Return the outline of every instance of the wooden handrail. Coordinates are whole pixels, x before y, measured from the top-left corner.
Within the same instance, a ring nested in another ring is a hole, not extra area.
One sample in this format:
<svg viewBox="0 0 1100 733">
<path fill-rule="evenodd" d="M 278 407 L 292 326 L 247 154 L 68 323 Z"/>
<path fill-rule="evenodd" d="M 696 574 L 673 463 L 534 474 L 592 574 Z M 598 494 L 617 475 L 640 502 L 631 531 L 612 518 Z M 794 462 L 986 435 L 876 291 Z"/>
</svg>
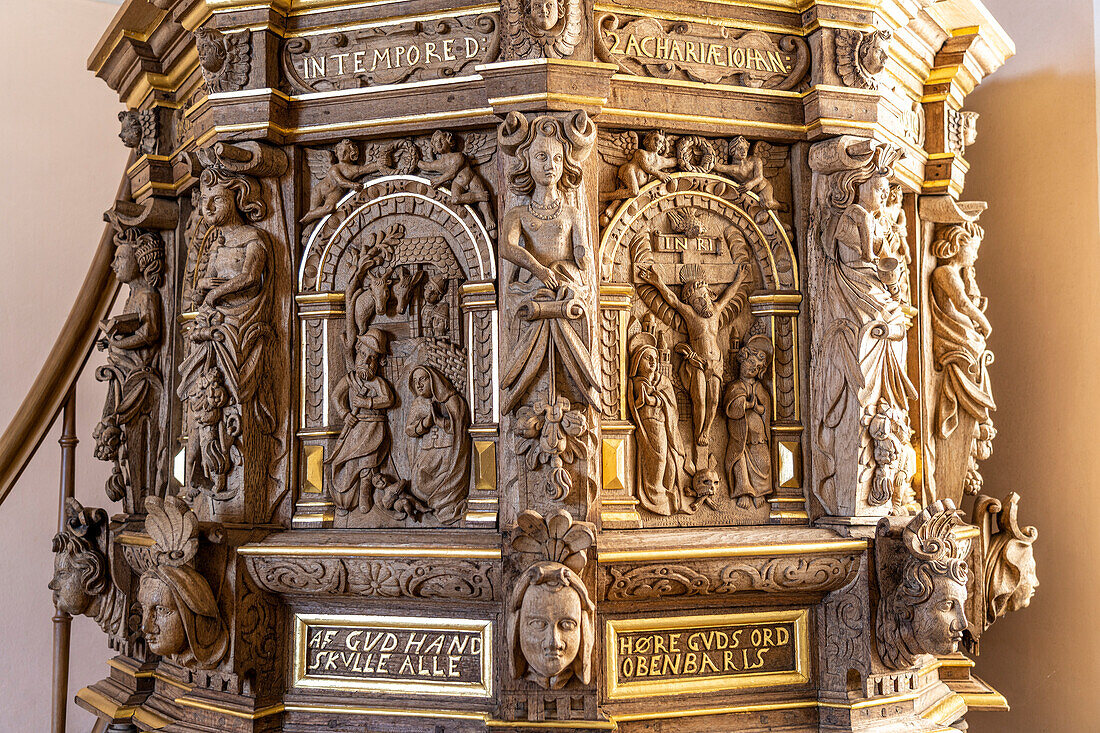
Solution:
<svg viewBox="0 0 1100 733">
<path fill-rule="evenodd" d="M 8 427 L 0 438 L 0 506 L 13 487 L 53 424 L 69 393 L 81 373 L 95 343 L 100 321 L 108 316 L 118 292 L 119 284 L 111 267 L 114 251 L 113 228 L 109 223 L 105 228 L 87 274 L 65 323 L 45 363 Z M 124 175 L 114 200 L 127 200 L 130 196 L 129 176 Z M 126 169 L 135 161 L 132 155 Z"/>
</svg>

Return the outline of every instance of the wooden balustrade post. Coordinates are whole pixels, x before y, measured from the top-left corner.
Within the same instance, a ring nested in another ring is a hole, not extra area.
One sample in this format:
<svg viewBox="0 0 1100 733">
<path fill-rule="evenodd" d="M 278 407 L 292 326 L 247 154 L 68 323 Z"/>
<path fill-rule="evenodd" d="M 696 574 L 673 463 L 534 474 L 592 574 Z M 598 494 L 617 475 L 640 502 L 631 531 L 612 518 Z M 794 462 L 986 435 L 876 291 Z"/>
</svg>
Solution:
<svg viewBox="0 0 1100 733">
<path fill-rule="evenodd" d="M 51 729 L 52 733 L 64 733 L 66 729 L 71 625 L 71 615 L 56 608 L 53 618 L 54 630 L 53 665 L 53 687 Z M 64 530 L 66 499 L 74 497 L 75 481 L 75 448 L 79 441 L 76 436 L 76 387 L 75 382 L 70 388 L 63 407 L 62 431 L 59 440 L 61 452 L 58 525 L 59 532 Z"/>
</svg>

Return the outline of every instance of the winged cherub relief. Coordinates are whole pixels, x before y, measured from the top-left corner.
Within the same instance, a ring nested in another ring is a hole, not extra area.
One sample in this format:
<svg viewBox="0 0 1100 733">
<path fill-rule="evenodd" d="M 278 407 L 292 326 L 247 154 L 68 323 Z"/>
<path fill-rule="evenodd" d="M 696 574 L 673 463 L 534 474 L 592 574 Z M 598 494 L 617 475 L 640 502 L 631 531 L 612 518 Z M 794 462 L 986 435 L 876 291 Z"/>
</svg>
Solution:
<svg viewBox="0 0 1100 733">
<path fill-rule="evenodd" d="M 210 91 L 215 93 L 241 90 L 248 82 L 251 68 L 251 40 L 249 31 L 225 34 L 211 28 L 202 28 L 195 32 L 196 47 L 203 76 Z"/>
<path fill-rule="evenodd" d="M 581 0 L 505 0 L 502 5 L 504 47 L 502 55 L 504 60 L 536 58 L 566 58 L 572 55 L 583 35 L 585 12 Z"/>
<path fill-rule="evenodd" d="M 787 149 L 779 146 L 775 146 L 763 141 L 757 142 L 750 151 L 750 143 L 742 136 L 738 136 L 729 141 L 729 162 L 716 161 L 712 170 L 730 177 L 744 188 L 758 197 L 765 208 L 784 212 L 787 208 L 775 198 L 773 187 L 769 180 L 777 175 L 786 160 Z"/>
<path fill-rule="evenodd" d="M 476 205 L 491 236 L 495 235 L 496 223 L 491 204 L 492 194 L 484 177 L 478 172 L 477 167 L 489 161 L 494 151 L 491 139 L 483 134 L 469 134 L 460 142 L 452 132 L 438 130 L 430 137 L 427 154 L 420 160 L 419 169 L 429 177 L 433 186 L 449 186 L 451 198 L 455 203 Z"/>
<path fill-rule="evenodd" d="M 335 154 L 327 150 L 306 149 L 307 164 L 316 183 L 311 191 L 309 211 L 301 218 L 300 223 L 306 225 L 318 220 L 333 212 L 341 198 L 350 190 L 357 190 L 361 187 L 357 180 L 380 169 L 378 162 L 374 161 L 365 165 L 358 165 L 359 151 L 354 142 L 349 139 L 343 139 L 335 147 Z"/>
</svg>

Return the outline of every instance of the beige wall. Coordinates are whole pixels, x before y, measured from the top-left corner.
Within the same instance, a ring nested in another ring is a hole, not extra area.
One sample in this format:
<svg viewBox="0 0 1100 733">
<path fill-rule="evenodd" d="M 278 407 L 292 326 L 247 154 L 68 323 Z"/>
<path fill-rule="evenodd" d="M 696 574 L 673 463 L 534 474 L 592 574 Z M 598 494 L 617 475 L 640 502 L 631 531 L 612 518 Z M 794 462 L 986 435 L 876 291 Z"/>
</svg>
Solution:
<svg viewBox="0 0 1100 733">
<path fill-rule="evenodd" d="M 1018 56 L 974 93 L 968 106 L 982 113 L 978 141 L 967 154 L 973 166 L 966 197 L 990 201 L 979 280 L 990 302 L 998 406 L 996 453 L 984 470 L 991 493 L 1020 492 L 1025 520 L 1040 527 L 1039 557 L 1042 586 L 1031 608 L 997 624 L 985 638 L 977 672 L 1007 695 L 1014 707 L 1012 714 L 971 716 L 974 733 L 1075 733 L 1097 729 L 1100 711 L 1100 637 L 1094 620 L 1100 608 L 1098 525 L 1100 501 L 1092 427 L 1100 410 L 1098 391 L 1100 272 L 1093 16 L 1089 4 L 1079 1 L 985 0 L 1017 42 Z M 116 138 L 118 102 L 101 82 L 83 71 L 85 58 L 115 9 L 89 0 L 0 0 L 0 49 L 4 106 L 0 116 L 0 253 L 0 426 L 6 425 L 50 348 L 83 278 L 126 155 Z M 56 520 L 57 447 L 55 430 L 0 514 L 0 731 L 48 730 L 50 619 L 50 541 Z M 90 437 L 104 394 L 88 371 L 80 390 L 79 498 L 101 505 L 105 465 L 92 459 Z M 73 688 L 102 677 L 107 654 L 98 630 L 85 618 L 74 625 Z M 86 729 L 91 716 L 74 710 L 73 729 Z"/>
</svg>

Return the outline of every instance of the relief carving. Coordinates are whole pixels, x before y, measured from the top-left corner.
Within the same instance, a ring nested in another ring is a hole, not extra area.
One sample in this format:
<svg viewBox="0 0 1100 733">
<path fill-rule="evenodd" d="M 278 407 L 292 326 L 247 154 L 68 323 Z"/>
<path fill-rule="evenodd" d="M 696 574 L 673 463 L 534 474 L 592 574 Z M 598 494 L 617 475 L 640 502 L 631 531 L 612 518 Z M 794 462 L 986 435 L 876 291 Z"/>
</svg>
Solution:
<svg viewBox="0 0 1100 733">
<path fill-rule="evenodd" d="M 877 89 L 879 85 L 877 77 L 885 68 L 888 58 L 888 48 L 893 33 L 885 30 L 864 32 L 852 29 L 837 29 L 834 33 L 836 68 L 838 74 L 846 86 L 865 89 Z"/>
<path fill-rule="evenodd" d="M 1008 613 L 1027 607 L 1039 586 L 1033 547 L 1038 537 L 1038 530 L 1032 526 L 1021 527 L 1018 518 L 1019 495 L 1012 491 L 1003 502 L 985 495 L 978 496 L 973 509 L 972 522 L 983 529 L 980 548 L 982 573 L 980 591 L 984 600 L 983 617 L 980 622 L 983 630 Z"/>
<path fill-rule="evenodd" d="M 157 111 L 151 110 L 127 110 L 119 113 L 118 118 L 121 124 L 120 139 L 127 148 L 134 149 L 143 154 L 152 154 L 156 152 L 159 132 L 159 127 Z"/>
<path fill-rule="evenodd" d="M 146 512 L 145 531 L 153 541 L 150 551 L 150 565 L 145 568 L 134 568 L 142 571 L 137 599 L 142 609 L 142 632 L 149 650 L 187 667 L 198 669 L 214 669 L 223 660 L 229 648 L 229 637 L 226 625 L 208 580 L 195 569 L 194 560 L 199 545 L 197 516 L 176 497 L 170 496 L 166 498 L 147 497 L 145 503 Z"/>
<path fill-rule="evenodd" d="M 299 220 L 302 225 L 307 225 L 332 213 L 347 192 L 361 189 L 357 179 L 380 170 L 380 162 L 376 159 L 365 165 L 355 164 L 359 157 L 359 150 L 356 144 L 348 138 L 337 143 L 333 152 L 326 150 L 306 149 L 306 158 L 313 180 L 313 186 L 310 192 L 309 211 Z"/>
<path fill-rule="evenodd" d="M 517 580 L 509 598 L 505 637 L 511 660 L 511 672 L 515 679 L 525 679 L 544 689 L 558 690 L 565 687 L 575 678 L 582 685 L 589 685 L 593 678 L 595 634 L 595 606 L 581 576 L 587 563 L 587 551 L 595 544 L 595 528 L 591 523 L 574 521 L 567 511 L 560 510 L 546 518 L 536 512 L 528 510 L 520 514 L 511 544 L 514 551 L 539 558 L 525 568 Z"/>
<path fill-rule="evenodd" d="M 585 27 L 585 8 L 581 0 L 504 0 L 501 5 L 503 27 L 502 59 L 506 61 L 535 58 L 566 58 L 571 57 L 582 38 Z"/>
<path fill-rule="evenodd" d="M 969 571 L 966 561 L 971 541 L 958 539 L 954 529 L 962 524 L 951 500 L 940 500 L 924 509 L 897 532 L 898 520 L 880 519 L 876 536 L 876 554 L 880 596 L 875 623 L 876 639 L 881 660 L 889 669 L 900 670 L 913 666 L 920 655 L 947 655 L 957 652 L 967 626 L 965 611 Z"/>
<path fill-rule="evenodd" d="M 97 347 L 107 351 L 107 363 L 96 370 L 96 380 L 107 383 L 107 396 L 100 421 L 93 431 L 96 459 L 112 462 L 112 473 L 106 484 L 107 497 L 113 501 L 123 500 L 126 513 L 140 513 L 144 497 L 158 491 L 163 483 L 158 473 L 163 449 L 159 405 L 165 385 L 159 362 L 164 328 L 164 318 L 161 292 L 165 271 L 165 253 L 163 244 L 158 234 L 116 225 L 115 252 L 112 267 L 119 282 L 128 285 L 129 293 L 121 313 L 102 322 Z"/>
<path fill-rule="evenodd" d="M 966 147 L 974 143 L 977 138 L 977 123 L 980 116 L 979 113 L 952 109 L 948 108 L 947 113 L 947 127 L 946 144 L 948 152 L 953 152 L 961 155 L 965 153 Z"/>
<path fill-rule="evenodd" d="M 129 610 L 126 598 L 113 581 L 108 553 L 109 541 L 108 532 L 109 522 L 106 512 L 101 509 L 86 509 L 72 497 L 65 501 L 65 528 L 53 537 L 54 573 L 48 587 L 53 593 L 54 606 L 60 611 L 74 616 L 83 615 L 93 619 L 112 640 L 128 638 L 127 621 Z"/>
<path fill-rule="evenodd" d="M 761 141 L 755 143 L 750 154 L 750 144 L 743 136 L 737 136 L 728 142 L 729 163 L 723 162 L 725 156 L 719 156 L 712 167 L 714 171 L 727 176 L 743 186 L 745 190 L 756 194 L 764 208 L 785 211 L 787 207 L 776 200 L 771 181 L 779 172 L 787 159 L 787 149 Z"/>
<path fill-rule="evenodd" d="M 749 337 L 738 352 L 739 378 L 726 385 L 722 400 L 723 411 L 728 421 L 728 441 L 726 451 L 725 468 L 731 493 L 740 508 L 761 507 L 768 496 L 774 492 L 770 441 L 771 399 L 768 390 L 761 380 L 771 360 L 773 347 L 770 339 L 760 334 Z"/>
<path fill-rule="evenodd" d="M 889 484 L 897 477 L 898 446 L 909 444 L 908 402 L 918 395 L 906 372 L 906 335 L 912 321 L 897 287 L 905 268 L 898 257 L 897 220 L 891 220 L 889 175 L 900 151 L 889 145 L 843 137 L 815 145 L 810 152 L 810 164 L 814 172 L 811 218 L 810 287 L 815 328 L 811 361 L 811 395 L 819 422 L 814 427 L 815 495 L 827 515 L 883 514 L 894 511 Z"/>
<path fill-rule="evenodd" d="M 237 32 L 229 34 L 224 34 L 213 28 L 203 28 L 195 31 L 195 40 L 201 70 L 209 92 L 214 93 L 238 91 L 248 83 L 251 69 L 252 44 L 250 31 Z"/>
<path fill-rule="evenodd" d="M 416 395 L 406 418 L 405 434 L 410 438 L 408 445 L 412 463 L 409 492 L 420 502 L 444 525 L 453 524 L 464 517 L 466 510 L 471 461 L 471 445 L 467 438 L 470 421 L 468 406 L 446 375 L 434 367 L 418 364 L 409 376 L 410 391 Z"/>
</svg>

